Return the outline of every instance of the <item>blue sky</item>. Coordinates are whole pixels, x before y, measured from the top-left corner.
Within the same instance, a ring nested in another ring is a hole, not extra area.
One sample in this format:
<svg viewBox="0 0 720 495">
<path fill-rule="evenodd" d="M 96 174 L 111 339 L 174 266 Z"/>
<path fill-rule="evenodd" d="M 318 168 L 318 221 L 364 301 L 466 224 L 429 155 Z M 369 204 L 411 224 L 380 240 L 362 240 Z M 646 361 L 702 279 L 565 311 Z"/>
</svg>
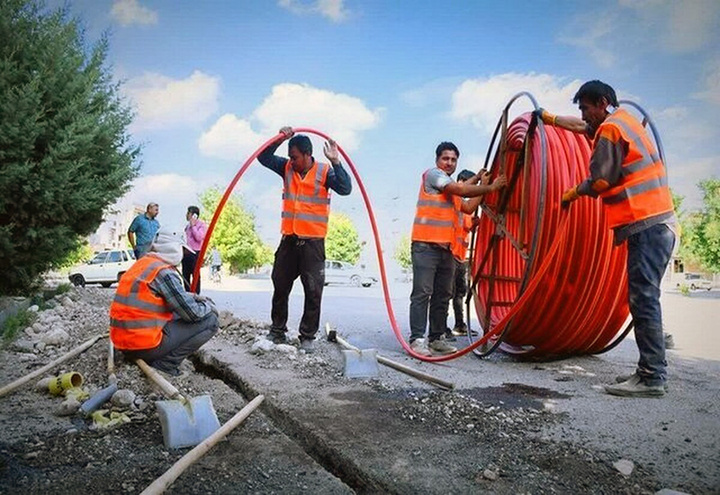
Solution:
<svg viewBox="0 0 720 495">
<path fill-rule="evenodd" d="M 698 207 L 702 203 L 696 184 L 701 178 L 720 175 L 720 49 L 720 1 L 624 0 L 613 2 L 548 1 L 487 1 L 289 0 L 229 1 L 78 0 L 69 3 L 70 13 L 83 21 L 89 42 L 97 39 L 102 32 L 110 32 L 109 64 L 138 115 L 131 129 L 135 141 L 144 143 L 142 174 L 125 201 L 140 204 L 160 202 L 160 223 L 181 227 L 186 206 L 197 203 L 197 192 L 215 184 L 224 189 L 249 154 L 283 125 L 314 127 L 336 138 L 353 159 L 371 196 L 388 255 L 398 237 L 410 230 L 421 172 L 434 165 L 434 148 L 440 140 L 453 140 L 461 150 L 460 168 L 478 169 L 486 153 L 493 127 L 510 95 L 527 89 L 550 111 L 579 115 L 570 100 L 582 81 L 598 78 L 614 86 L 620 96 L 635 100 L 648 110 L 659 127 L 666 153 L 671 187 L 686 198 L 687 207 Z M 261 237 L 273 246 L 279 238 L 281 180 L 258 164 L 251 168 L 237 189 L 256 216 Z M 350 197 L 333 197 L 333 210 L 348 213 L 366 238 L 370 227 L 357 189 Z M 321 141 L 315 141 L 316 157 L 322 156 Z"/>
</svg>

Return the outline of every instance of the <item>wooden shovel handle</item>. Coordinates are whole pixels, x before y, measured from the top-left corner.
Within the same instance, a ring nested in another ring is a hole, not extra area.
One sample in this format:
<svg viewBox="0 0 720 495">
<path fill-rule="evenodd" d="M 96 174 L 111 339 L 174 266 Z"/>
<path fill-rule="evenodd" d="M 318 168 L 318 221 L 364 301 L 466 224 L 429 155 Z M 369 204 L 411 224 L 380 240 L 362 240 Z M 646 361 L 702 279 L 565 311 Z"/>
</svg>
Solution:
<svg viewBox="0 0 720 495">
<path fill-rule="evenodd" d="M 115 370 L 114 361 L 114 348 L 113 343 L 111 339 L 109 339 L 108 355 L 107 360 L 107 373 L 110 377 L 110 375 L 114 375 Z"/>
<path fill-rule="evenodd" d="M 15 390 L 24 384 L 45 373 L 60 364 L 83 352 L 105 335 L 98 335 L 89 340 L 48 364 L 24 376 L 0 389 L 0 398 L 8 394 Z"/>
<path fill-rule="evenodd" d="M 137 359 L 135 362 L 150 380 L 154 382 L 162 391 L 167 398 L 173 400 L 177 399 L 185 401 L 184 396 L 179 391 L 179 390 L 163 377 L 156 370 L 150 366 L 142 359 Z"/>
</svg>

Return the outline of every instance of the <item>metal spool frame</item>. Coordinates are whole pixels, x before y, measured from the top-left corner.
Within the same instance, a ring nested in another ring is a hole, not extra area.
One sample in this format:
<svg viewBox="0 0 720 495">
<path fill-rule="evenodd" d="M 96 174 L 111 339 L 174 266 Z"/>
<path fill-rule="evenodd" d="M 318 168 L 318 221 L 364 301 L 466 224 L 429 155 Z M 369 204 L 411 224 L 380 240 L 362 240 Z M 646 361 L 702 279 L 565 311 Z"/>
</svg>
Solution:
<svg viewBox="0 0 720 495">
<path fill-rule="evenodd" d="M 480 206 L 485 216 L 495 224 L 495 229 L 477 267 L 473 271 L 477 234 L 476 230 L 472 233 L 470 245 L 469 280 L 468 293 L 465 301 L 468 338 L 473 343 L 470 314 L 471 302 L 475 303 L 476 312 L 484 334 L 491 329 L 492 307 L 511 306 L 523 295 L 537 261 L 538 240 L 542 233 L 542 220 L 547 204 L 546 194 L 548 175 L 546 134 L 542 120 L 533 117 L 514 165 L 507 187 L 503 189 L 493 206 L 483 201 Z M 504 109 L 493 134 L 486 156 L 484 168 L 488 169 L 493 151 L 497 147 L 491 171 L 494 176 L 505 173 L 508 148 L 508 132 L 509 112 L 514 103 L 522 97 L 528 98 L 536 111 L 540 108 L 532 94 L 528 92 L 520 92 L 511 98 Z M 511 277 L 498 272 L 498 246 L 501 241 L 508 241 L 524 262 L 522 277 Z M 531 172 L 528 167 L 532 154 L 533 140 L 537 131 L 540 145 L 540 169 L 533 172 L 540 174 L 539 202 L 533 219 L 528 218 L 530 207 L 530 182 Z M 510 320 L 500 335 L 472 352 L 480 358 L 490 355 L 499 348 L 508 354 L 521 355 L 528 353 L 531 349 L 511 345 L 503 341 L 515 322 Z M 519 181 L 521 186 L 520 210 L 511 213 L 518 213 L 520 221 L 516 234 L 507 227 L 508 207 Z M 642 107 L 631 101 L 619 102 L 631 106 L 643 115 L 642 125 L 650 127 L 662 161 L 665 163 L 663 146 L 658 132 L 652 120 Z M 494 300 L 495 281 L 500 281 L 520 284 L 513 301 Z M 613 341 L 595 354 L 607 352 L 619 344 L 634 326 L 630 320 Z M 481 307 L 478 291 L 478 281 L 486 278 L 488 285 L 485 307 Z M 529 243 L 525 236 L 527 221 L 534 221 L 534 228 Z M 500 133 L 500 143 L 495 144 Z M 484 273 L 486 266 L 490 269 Z"/>
</svg>

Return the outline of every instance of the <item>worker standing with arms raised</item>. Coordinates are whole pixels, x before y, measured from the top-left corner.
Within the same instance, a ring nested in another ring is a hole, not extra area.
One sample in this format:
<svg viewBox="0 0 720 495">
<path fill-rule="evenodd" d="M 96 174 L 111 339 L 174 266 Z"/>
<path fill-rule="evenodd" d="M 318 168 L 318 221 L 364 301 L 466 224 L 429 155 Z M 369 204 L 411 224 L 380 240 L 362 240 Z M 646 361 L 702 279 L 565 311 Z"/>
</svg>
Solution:
<svg viewBox="0 0 720 495">
<path fill-rule="evenodd" d="M 663 396 L 667 379 L 665 349 L 660 301 L 660 283 L 671 255 L 675 241 L 674 227 L 676 222 L 671 194 L 668 187 L 665 167 L 650 137 L 640 122 L 626 110 L 619 106 L 613 88 L 603 82 L 595 80 L 584 83 L 574 97 L 573 102 L 578 103 L 583 118 L 553 115 L 541 109 L 537 112 L 545 123 L 588 135 L 592 140 L 592 154 L 590 160 L 590 177 L 563 193 L 562 202 L 565 207 L 583 195 L 602 199 L 609 226 L 614 232 L 614 241 L 617 246 L 627 241 L 628 257 L 627 263 L 629 303 L 640 358 L 635 373 L 628 377 L 618 377 L 619 383 L 606 385 L 605 389 L 609 394 L 634 397 Z"/>
<path fill-rule="evenodd" d="M 459 149 L 452 142 L 441 142 L 436 149 L 436 166 L 425 171 L 422 175 L 412 233 L 411 255 L 413 271 L 413 287 L 410 299 L 410 344 L 413 351 L 424 356 L 431 356 L 433 351 L 439 354 L 451 354 L 457 349 L 447 343 L 444 336 L 446 330 L 448 307 L 454 279 L 454 261 L 451 249 L 458 232 L 458 219 L 461 212 L 471 214 L 477 206 L 477 202 L 464 202 L 462 198 L 474 198 L 503 187 L 506 183 L 505 176 L 500 176 L 490 185 L 477 183 L 482 179 L 479 174 L 464 183 L 454 182 L 450 176 L 455 172 L 459 156 Z M 424 335 L 429 321 L 429 344 L 425 343 Z"/>
<path fill-rule="evenodd" d="M 341 195 L 349 195 L 352 188 L 351 179 L 341 164 L 336 143 L 330 139 L 325 143 L 324 152 L 331 165 L 316 161 L 312 155 L 312 143 L 306 135 L 295 135 L 292 127 L 284 127 L 279 131 L 282 135 L 281 139 L 266 148 L 258 157 L 261 164 L 274 171 L 283 178 L 283 203 L 281 227 L 282 239 L 275 254 L 272 275 L 274 289 L 271 314 L 272 325 L 268 338 L 276 343 L 287 343 L 288 300 L 294 282 L 299 276 L 303 285 L 305 297 L 303 315 L 299 326 L 300 348 L 306 352 L 314 352 L 314 339 L 319 327 L 322 294 L 325 280 L 325 240 L 330 209 L 330 188 Z M 288 139 L 288 159 L 273 155 L 281 143 Z"/>
</svg>

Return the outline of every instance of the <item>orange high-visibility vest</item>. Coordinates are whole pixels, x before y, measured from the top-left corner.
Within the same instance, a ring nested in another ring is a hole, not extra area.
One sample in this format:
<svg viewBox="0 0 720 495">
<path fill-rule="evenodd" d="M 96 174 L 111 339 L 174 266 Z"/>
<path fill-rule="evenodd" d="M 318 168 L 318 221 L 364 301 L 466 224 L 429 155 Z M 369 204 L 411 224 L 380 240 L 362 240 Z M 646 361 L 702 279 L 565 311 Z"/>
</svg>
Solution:
<svg viewBox="0 0 720 495">
<path fill-rule="evenodd" d="M 456 232 L 461 199 L 460 197 L 443 193 L 437 194 L 430 194 L 426 192 L 424 187 L 427 170 L 422 177 L 411 238 L 414 241 L 453 245 L 456 236 Z"/>
<path fill-rule="evenodd" d="M 325 184 L 329 169 L 329 165 L 315 161 L 304 177 L 294 171 L 289 159 L 285 166 L 281 231 L 283 235 L 295 235 L 306 238 L 325 238 L 327 231 L 327 226 L 330 209 L 330 194 Z"/>
<path fill-rule="evenodd" d="M 632 223 L 664 213 L 673 211 L 673 203 L 667 183 L 666 170 L 653 144 L 641 123 L 625 110 L 620 108 L 606 118 L 597 131 L 594 143 L 602 136 L 615 144 L 621 139 L 628 144 L 628 150 L 622 165 L 621 178 L 617 184 L 600 194 L 604 204 L 609 226 L 613 228 Z"/>
<path fill-rule="evenodd" d="M 460 209 L 458 212 L 458 219 L 455 238 L 451 248 L 454 258 L 461 262 L 466 260 L 469 243 L 469 234 L 472 228 L 472 216 L 464 213 Z"/>
<path fill-rule="evenodd" d="M 159 345 L 162 339 L 162 330 L 165 324 L 172 319 L 172 312 L 164 299 L 154 294 L 149 286 L 162 268 L 172 268 L 168 264 L 152 255 L 146 255 L 134 263 L 128 271 L 124 273 L 119 282 L 115 297 L 110 309 L 110 337 L 115 347 L 121 350 L 133 350 L 150 349 Z"/>
</svg>

